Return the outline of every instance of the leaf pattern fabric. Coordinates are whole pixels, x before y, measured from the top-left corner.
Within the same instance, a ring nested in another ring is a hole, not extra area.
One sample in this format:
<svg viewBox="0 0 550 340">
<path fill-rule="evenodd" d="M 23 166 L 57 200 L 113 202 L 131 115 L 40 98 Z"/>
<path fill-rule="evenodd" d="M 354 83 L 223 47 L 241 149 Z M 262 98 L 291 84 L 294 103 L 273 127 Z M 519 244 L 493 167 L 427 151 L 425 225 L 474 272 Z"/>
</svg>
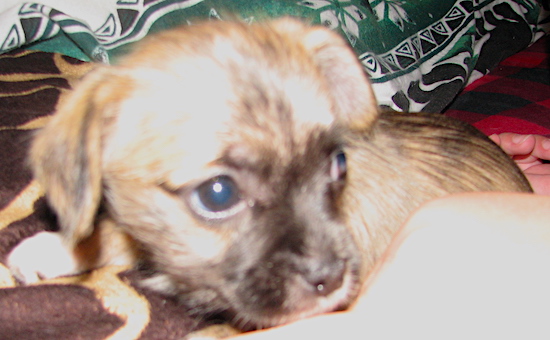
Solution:
<svg viewBox="0 0 550 340">
<path fill-rule="evenodd" d="M 397 110 L 439 112 L 444 109 L 464 86 L 485 74 L 500 61 L 528 46 L 547 32 L 549 12 L 536 0 L 327 0 L 234 0 L 230 1 L 208 0 L 106 0 L 86 1 L 64 0 L 44 0 L 40 2 L 24 2 L 20 0 L 9 0 L 0 6 L 0 53 L 21 47 L 60 53 L 86 61 L 115 62 L 119 56 L 125 54 L 133 44 L 148 34 L 182 24 L 190 25 L 200 20 L 225 20 L 236 16 L 248 22 L 283 16 L 293 16 L 317 24 L 322 24 L 342 34 L 354 49 L 372 80 L 376 95 L 381 105 Z"/>
</svg>

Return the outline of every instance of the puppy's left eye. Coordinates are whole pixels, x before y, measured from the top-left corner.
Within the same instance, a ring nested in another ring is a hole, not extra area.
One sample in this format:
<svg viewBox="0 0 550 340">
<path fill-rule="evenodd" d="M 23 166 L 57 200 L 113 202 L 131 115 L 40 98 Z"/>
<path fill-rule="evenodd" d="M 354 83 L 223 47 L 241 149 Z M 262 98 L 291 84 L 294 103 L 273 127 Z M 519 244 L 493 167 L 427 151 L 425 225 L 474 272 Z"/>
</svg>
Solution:
<svg viewBox="0 0 550 340">
<path fill-rule="evenodd" d="M 242 199 L 237 185 L 231 177 L 224 175 L 215 177 L 199 185 L 191 194 L 191 205 L 197 213 L 207 218 L 216 219 L 224 218 L 232 215 L 237 212 L 242 205 Z"/>
<path fill-rule="evenodd" d="M 344 179 L 346 175 L 347 171 L 347 167 L 346 156 L 342 150 L 338 150 L 332 154 L 330 169 L 330 176 L 333 181 L 339 181 Z"/>
</svg>

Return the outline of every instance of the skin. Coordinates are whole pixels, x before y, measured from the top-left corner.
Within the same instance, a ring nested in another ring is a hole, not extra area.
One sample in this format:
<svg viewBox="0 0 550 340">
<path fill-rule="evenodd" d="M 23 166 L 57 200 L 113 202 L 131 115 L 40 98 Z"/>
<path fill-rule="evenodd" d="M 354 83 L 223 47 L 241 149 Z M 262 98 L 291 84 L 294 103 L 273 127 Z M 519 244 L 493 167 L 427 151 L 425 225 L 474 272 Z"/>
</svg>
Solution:
<svg viewBox="0 0 550 340">
<path fill-rule="evenodd" d="M 492 135 L 489 137 L 515 160 L 518 165 L 523 171 L 534 189 L 535 193 L 539 194 L 550 195 L 550 164 L 545 164 L 543 160 L 550 160 L 550 139 L 546 137 L 538 135 L 525 135 L 510 133 L 502 133 L 504 134 Z"/>
<path fill-rule="evenodd" d="M 455 195 L 428 202 L 413 214 L 398 233 L 366 283 L 364 293 L 354 306 L 347 311 L 318 316 L 273 329 L 246 334 L 235 337 L 251 340 L 266 340 L 296 337 L 302 335 L 317 339 L 351 338 L 364 339 L 388 339 L 411 338 L 436 339 L 492 338 L 497 339 L 547 339 L 550 335 L 550 325 L 546 322 L 550 317 L 550 272 L 547 265 L 550 261 L 550 231 L 547 220 L 550 209 L 550 193 L 550 166 L 543 161 L 550 159 L 550 139 L 542 136 L 506 133 L 489 137 L 515 160 L 526 175 L 538 195 L 498 193 L 470 193 Z"/>
<path fill-rule="evenodd" d="M 255 340 L 282 339 L 302 335 L 317 339 L 353 338 L 360 339 L 398 339 L 402 338 L 451 339 L 477 338 L 482 339 L 541 339 L 550 337 L 550 327 L 547 322 L 550 312 L 547 307 L 550 303 L 550 272 L 547 265 L 550 260 L 550 230 L 546 224 L 547 213 L 550 209 L 550 198 L 542 195 L 487 193 L 467 193 L 448 197 L 429 202 L 414 214 L 397 235 L 367 283 L 365 293 L 350 311 L 319 316 L 274 329 L 242 335 L 242 339 Z"/>
</svg>

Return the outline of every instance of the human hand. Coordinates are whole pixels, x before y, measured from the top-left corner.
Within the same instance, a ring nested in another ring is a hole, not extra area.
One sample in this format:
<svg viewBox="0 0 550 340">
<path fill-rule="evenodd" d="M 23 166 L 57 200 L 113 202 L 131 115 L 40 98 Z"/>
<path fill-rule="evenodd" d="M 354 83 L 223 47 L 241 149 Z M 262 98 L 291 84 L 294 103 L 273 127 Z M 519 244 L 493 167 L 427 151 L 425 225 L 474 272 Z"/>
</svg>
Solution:
<svg viewBox="0 0 550 340">
<path fill-rule="evenodd" d="M 545 162 L 550 160 L 550 138 L 539 135 L 525 135 L 513 133 L 503 133 L 489 136 L 489 138 L 503 149 L 508 154 L 512 157 L 519 167 L 524 173 L 529 181 L 535 193 L 541 194 L 550 195 L 550 163 Z"/>
</svg>

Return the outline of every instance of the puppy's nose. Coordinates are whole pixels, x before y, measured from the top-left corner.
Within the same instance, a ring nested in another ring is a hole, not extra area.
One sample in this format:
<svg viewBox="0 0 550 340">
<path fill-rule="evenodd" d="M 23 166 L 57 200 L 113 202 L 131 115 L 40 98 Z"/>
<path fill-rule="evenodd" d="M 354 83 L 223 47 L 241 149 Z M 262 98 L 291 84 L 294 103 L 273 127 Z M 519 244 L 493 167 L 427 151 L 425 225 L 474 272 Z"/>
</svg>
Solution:
<svg viewBox="0 0 550 340">
<path fill-rule="evenodd" d="M 340 287 L 341 287 L 344 279 L 345 267 L 345 261 L 341 260 L 334 260 L 327 262 L 326 261 L 312 260 L 304 274 L 304 278 L 314 293 L 320 296 L 326 296 L 333 292 Z"/>
</svg>

